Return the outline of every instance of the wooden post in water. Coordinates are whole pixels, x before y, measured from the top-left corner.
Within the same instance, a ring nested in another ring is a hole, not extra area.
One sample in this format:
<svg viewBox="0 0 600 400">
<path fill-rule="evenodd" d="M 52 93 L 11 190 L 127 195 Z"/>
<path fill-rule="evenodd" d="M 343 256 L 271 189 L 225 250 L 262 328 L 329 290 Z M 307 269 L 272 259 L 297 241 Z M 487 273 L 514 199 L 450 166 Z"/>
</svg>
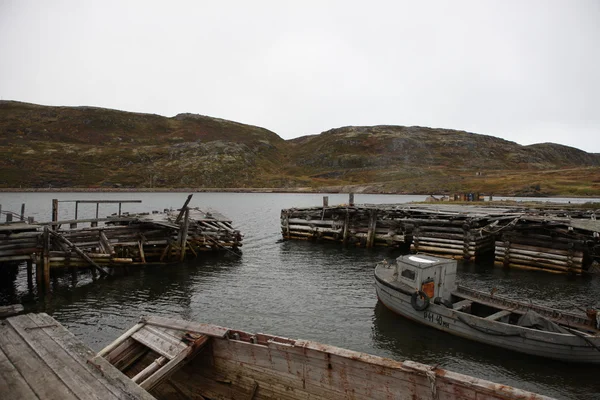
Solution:
<svg viewBox="0 0 600 400">
<path fill-rule="evenodd" d="M 77 220 L 78 218 L 78 209 L 79 201 L 75 201 L 75 215 L 74 219 Z M 77 228 L 77 224 L 76 222 L 74 223 L 70 223 L 70 228 L 72 229 Z"/>
<path fill-rule="evenodd" d="M 369 224 L 368 228 L 366 246 L 367 248 L 371 248 L 374 246 L 375 236 L 377 217 L 377 211 L 376 209 L 372 209 L 369 213 Z"/>
<path fill-rule="evenodd" d="M 58 221 L 58 199 L 53 199 L 52 202 L 52 222 L 54 222 Z M 56 230 L 58 226 L 53 224 L 52 226 L 52 230 Z"/>
<path fill-rule="evenodd" d="M 351 192 L 349 194 L 349 206 L 354 206 L 354 194 L 355 193 Z"/>
<path fill-rule="evenodd" d="M 22 203 L 21 209 L 20 220 L 20 221 L 24 221 L 25 207 L 25 203 Z"/>
<path fill-rule="evenodd" d="M 30 260 L 27 260 L 27 275 L 28 289 L 31 290 L 32 290 L 33 286 L 33 262 L 30 258 Z"/>
<path fill-rule="evenodd" d="M 342 241 L 344 245 L 346 245 L 348 241 L 349 235 L 350 226 L 349 228 L 350 220 L 350 216 L 349 211 L 350 210 L 346 209 L 346 213 L 344 222 L 343 233 L 343 237 Z"/>
<path fill-rule="evenodd" d="M 289 214 L 286 212 L 283 217 L 283 234 L 285 239 L 290 239 L 290 235 L 289 218 Z"/>
<path fill-rule="evenodd" d="M 96 214 L 95 218 L 98 219 L 99 215 L 99 203 L 96 203 Z M 91 227 L 97 227 L 98 225 L 98 221 L 92 221 L 91 223 Z"/>
<path fill-rule="evenodd" d="M 328 207 L 328 196 L 323 196 L 323 208 Z"/>
<path fill-rule="evenodd" d="M 180 212 L 177 217 L 175 221 L 175 224 L 178 224 L 183 216 L 185 211 L 187 210 L 187 207 L 193 195 L 194 194 L 190 194 L 184 203 L 183 207 L 181 208 Z"/>
<path fill-rule="evenodd" d="M 43 240 L 42 269 L 41 281 L 42 287 L 38 286 L 38 289 L 42 288 L 46 291 L 49 291 L 50 283 L 50 267 L 49 254 L 50 238 L 48 226 L 44 227 Z"/>
<path fill-rule="evenodd" d="M 180 233 L 180 240 L 179 244 L 180 248 L 180 261 L 184 261 L 186 253 L 186 248 L 187 240 L 189 225 L 189 209 L 186 205 L 185 209 L 184 218 L 181 228 Z"/>
<path fill-rule="evenodd" d="M 142 240 L 139 240 L 138 243 L 138 247 L 140 255 L 141 260 L 145 265 L 146 261 L 145 254 L 144 252 Z"/>
</svg>

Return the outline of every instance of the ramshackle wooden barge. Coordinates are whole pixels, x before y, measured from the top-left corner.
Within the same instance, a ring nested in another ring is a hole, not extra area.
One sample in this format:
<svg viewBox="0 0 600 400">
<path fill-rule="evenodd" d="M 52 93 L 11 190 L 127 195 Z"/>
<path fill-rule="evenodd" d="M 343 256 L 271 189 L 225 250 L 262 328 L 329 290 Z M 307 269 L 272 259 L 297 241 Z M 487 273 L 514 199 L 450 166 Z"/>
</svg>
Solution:
<svg viewBox="0 0 600 400">
<path fill-rule="evenodd" d="M 182 261 L 187 257 L 197 257 L 201 252 L 212 251 L 225 251 L 239 254 L 239 249 L 242 245 L 242 234 L 232 227 L 232 221 L 217 212 L 205 212 L 197 208 L 188 207 L 191 195 L 180 210 L 165 210 L 161 212 L 130 214 L 121 212 L 121 203 L 140 202 L 124 200 L 94 200 L 76 201 L 76 203 L 119 203 L 119 213 L 103 218 L 96 218 L 65 220 L 58 220 L 57 200 L 53 201 L 53 217 L 51 222 L 41 223 L 8 223 L 0 225 L 0 263 L 27 261 L 28 265 L 28 278 L 32 280 L 32 264 L 36 264 L 36 277 L 39 284 L 48 283 L 51 270 L 57 268 L 90 268 L 93 274 L 109 275 L 108 267 L 178 262 Z"/>
<path fill-rule="evenodd" d="M 544 396 L 411 361 L 401 362 L 305 340 L 296 340 L 259 333 L 255 334 L 207 324 L 155 317 L 145 317 L 136 325 L 100 352 L 91 362 L 106 361 L 113 365 L 158 399 L 220 399 L 290 400 L 305 399 L 321 400 L 350 399 L 364 400 L 371 399 L 549 399 Z"/>
<path fill-rule="evenodd" d="M 329 206 L 325 200 L 323 207 L 295 208 L 281 210 L 281 226 L 283 238 L 287 240 L 307 240 L 328 241 L 369 248 L 378 246 L 397 247 L 408 251 L 471 261 L 482 259 L 493 259 L 498 265 L 576 274 L 591 273 L 600 264 L 600 220 L 596 220 L 594 210 L 563 210 L 442 204 L 430 205 L 424 204 L 364 205 L 348 204 Z"/>
</svg>

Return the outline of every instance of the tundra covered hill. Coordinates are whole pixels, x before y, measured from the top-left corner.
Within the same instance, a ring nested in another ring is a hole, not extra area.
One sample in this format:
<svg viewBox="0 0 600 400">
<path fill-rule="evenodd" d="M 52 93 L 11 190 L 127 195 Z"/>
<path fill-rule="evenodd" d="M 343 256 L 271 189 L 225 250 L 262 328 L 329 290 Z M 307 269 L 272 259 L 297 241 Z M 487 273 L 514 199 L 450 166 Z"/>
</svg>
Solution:
<svg viewBox="0 0 600 400">
<path fill-rule="evenodd" d="M 525 146 L 495 137 L 454 130 L 420 127 L 388 126 L 356 127 L 351 126 L 326 131 L 318 135 L 305 136 L 288 141 L 290 145 L 290 166 L 286 173 L 295 176 L 306 175 L 317 181 L 349 185 L 371 184 L 369 191 L 417 193 L 448 193 L 470 191 L 511 195 L 539 196 L 550 195 L 562 195 L 583 196 L 600 194 L 600 154 L 587 153 L 576 148 L 550 143 L 545 143 Z"/>
<path fill-rule="evenodd" d="M 600 156 L 569 147 L 548 143 L 524 146 L 498 138 L 455 130 L 396 126 L 346 127 L 286 141 L 273 132 L 259 127 L 195 114 L 181 114 L 170 118 L 157 115 L 136 113 L 92 107 L 52 107 L 9 101 L 0 101 L 0 146 L 4 155 L 0 160 L 0 188 L 247 188 L 275 188 L 283 190 L 313 190 L 400 193 L 449 193 L 471 191 L 494 194 L 536 196 L 556 195 L 573 196 L 600 196 Z"/>
<path fill-rule="evenodd" d="M 262 128 L 194 114 L 180 114 L 172 118 L 92 107 L 51 107 L 3 100 L 0 104 L 0 144 L 4 156 L 0 161 L 0 187 L 111 187 L 118 186 L 134 188 L 155 187 L 229 187 L 278 186 L 288 183 L 278 176 L 286 142 L 274 133 Z"/>
</svg>

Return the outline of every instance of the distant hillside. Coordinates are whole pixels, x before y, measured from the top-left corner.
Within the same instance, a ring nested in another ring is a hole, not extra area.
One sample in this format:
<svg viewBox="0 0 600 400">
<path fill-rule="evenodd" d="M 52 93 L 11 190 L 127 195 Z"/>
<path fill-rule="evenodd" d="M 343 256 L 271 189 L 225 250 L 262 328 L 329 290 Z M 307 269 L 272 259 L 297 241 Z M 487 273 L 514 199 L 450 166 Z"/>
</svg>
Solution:
<svg viewBox="0 0 600 400">
<path fill-rule="evenodd" d="M 0 103 L 0 145 L 5 156 L 0 161 L 0 187 L 84 187 L 88 186 L 161 187 L 240 187 L 281 184 L 278 174 L 282 160 L 282 149 L 286 144 L 277 134 L 262 128 L 199 115 L 181 114 L 172 118 L 91 107 L 50 107 L 4 101 Z"/>
<path fill-rule="evenodd" d="M 394 126 L 346 127 L 286 141 L 273 132 L 258 127 L 195 114 L 180 114 L 172 118 L 91 107 L 53 107 L 0 100 L 0 147 L 4 155 L 0 162 L 0 187 L 9 188 L 87 187 L 168 188 L 272 188 L 289 189 L 302 187 L 324 190 L 346 190 L 403 193 L 433 193 L 471 191 L 511 195 L 569 195 L 573 196 L 600 195 L 600 156 L 569 147 L 548 143 L 525 146 L 490 136 L 445 129 Z"/>
<path fill-rule="evenodd" d="M 313 179 L 325 181 L 334 181 L 338 184 L 359 183 L 372 183 L 371 190 L 416 193 L 448 193 L 466 191 L 528 195 L 553 195 L 557 194 L 588 195 L 600 192 L 600 155 L 587 153 L 575 148 L 549 143 L 526 146 L 494 137 L 454 130 L 419 127 L 385 126 L 367 127 L 346 127 L 330 130 L 318 135 L 307 136 L 291 140 L 291 161 L 288 173 L 293 175 L 306 174 Z"/>
</svg>

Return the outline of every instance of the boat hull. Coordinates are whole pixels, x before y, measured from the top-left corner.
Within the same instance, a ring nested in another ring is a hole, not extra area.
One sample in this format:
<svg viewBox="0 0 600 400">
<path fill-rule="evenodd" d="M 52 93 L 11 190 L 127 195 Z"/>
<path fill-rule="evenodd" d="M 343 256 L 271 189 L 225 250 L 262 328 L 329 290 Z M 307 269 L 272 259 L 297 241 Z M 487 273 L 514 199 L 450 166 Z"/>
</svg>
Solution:
<svg viewBox="0 0 600 400">
<path fill-rule="evenodd" d="M 527 354 L 564 361 L 572 362 L 600 364 L 600 337 L 594 336 L 583 338 L 578 335 L 549 332 L 513 325 L 476 316 L 450 308 L 444 305 L 431 302 L 425 310 L 417 311 L 411 304 L 411 294 L 394 281 L 393 270 L 384 266 L 378 266 L 375 271 L 376 289 L 379 301 L 392 311 L 399 315 L 433 328 L 467 339 Z"/>
<path fill-rule="evenodd" d="M 139 323 L 99 353 L 95 358 L 102 357 L 120 369 L 159 400 L 191 399 L 322 400 L 354 399 L 359 400 L 424 400 L 431 399 L 546 400 L 550 398 L 515 388 L 456 373 L 436 367 L 409 361 L 402 362 L 305 340 L 298 340 L 264 334 L 256 334 L 204 324 L 156 317 L 141 318 Z M 165 364 L 157 363 L 158 359 L 173 357 Z M 149 380 L 155 380 L 152 385 L 145 384 Z M 191 356 L 181 357 L 177 354 L 187 354 Z M 175 360 L 177 365 L 169 367 Z M 201 340 L 201 348 L 196 344 Z"/>
</svg>

